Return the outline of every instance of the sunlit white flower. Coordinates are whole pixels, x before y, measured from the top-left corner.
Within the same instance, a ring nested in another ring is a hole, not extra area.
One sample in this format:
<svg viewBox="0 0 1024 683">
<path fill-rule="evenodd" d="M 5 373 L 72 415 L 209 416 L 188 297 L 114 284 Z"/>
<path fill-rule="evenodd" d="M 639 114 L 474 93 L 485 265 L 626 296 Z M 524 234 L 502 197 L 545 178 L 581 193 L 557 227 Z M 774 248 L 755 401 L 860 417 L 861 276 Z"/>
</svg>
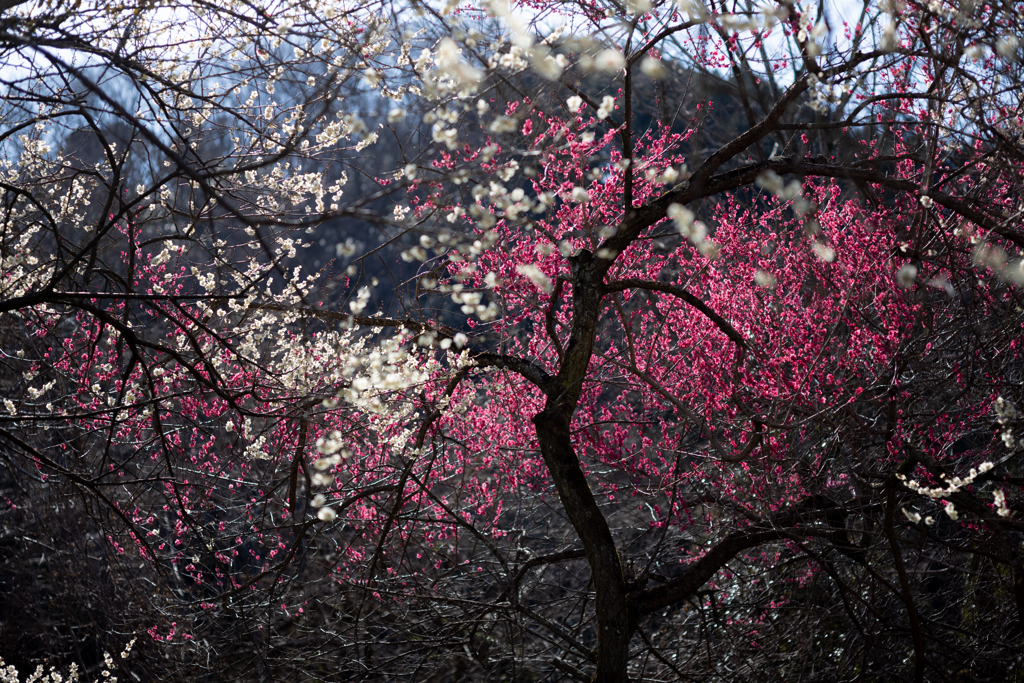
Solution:
<svg viewBox="0 0 1024 683">
<path fill-rule="evenodd" d="M 551 281 L 541 268 L 536 264 L 523 264 L 516 267 L 517 272 L 527 277 L 533 284 L 546 293 L 551 293 L 554 289 Z"/>
<path fill-rule="evenodd" d="M 1012 513 L 1006 503 L 1004 490 L 998 488 L 994 493 L 994 502 L 998 516 L 1007 517 Z"/>
<path fill-rule="evenodd" d="M 835 259 L 835 251 L 829 246 L 820 242 L 816 241 L 812 245 L 812 249 L 818 259 L 826 263 L 832 263 Z"/>
<path fill-rule="evenodd" d="M 381 76 L 379 72 L 372 68 L 368 68 L 363 71 L 363 81 L 371 88 L 377 88 L 381 81 Z"/>
<path fill-rule="evenodd" d="M 620 50 L 610 48 L 600 51 L 594 58 L 593 64 L 595 69 L 606 72 L 613 73 L 625 68 L 625 58 Z"/>
<path fill-rule="evenodd" d="M 517 124 L 515 119 L 507 116 L 502 115 L 495 118 L 489 127 L 490 131 L 497 134 L 514 133 L 517 129 Z"/>
<path fill-rule="evenodd" d="M 768 289 L 772 289 L 776 286 L 777 280 L 775 276 L 763 270 L 759 269 L 755 273 L 754 280 L 757 285 Z"/>
<path fill-rule="evenodd" d="M 884 52 L 890 52 L 896 49 L 898 45 L 897 41 L 896 32 L 897 28 L 895 22 L 890 22 L 883 31 L 879 44 L 879 49 Z"/>
<path fill-rule="evenodd" d="M 918 270 L 913 264 L 907 263 L 902 266 L 897 273 L 896 278 L 898 284 L 904 288 L 911 288 L 916 281 Z"/>
<path fill-rule="evenodd" d="M 1000 37 L 996 45 L 996 50 L 1004 59 L 1013 60 L 1016 56 L 1019 45 L 1019 40 L 1014 34 L 1007 34 Z"/>
</svg>

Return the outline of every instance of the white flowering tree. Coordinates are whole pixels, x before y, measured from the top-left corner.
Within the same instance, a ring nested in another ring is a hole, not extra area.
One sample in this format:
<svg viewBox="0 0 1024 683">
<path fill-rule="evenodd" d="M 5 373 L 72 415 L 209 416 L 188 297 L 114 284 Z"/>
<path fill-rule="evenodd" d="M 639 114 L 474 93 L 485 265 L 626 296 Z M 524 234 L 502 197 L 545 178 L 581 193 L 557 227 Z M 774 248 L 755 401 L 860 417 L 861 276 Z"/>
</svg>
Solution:
<svg viewBox="0 0 1024 683">
<path fill-rule="evenodd" d="M 365 389 L 355 398 L 383 413 L 383 405 L 362 394 L 426 379 L 431 371 L 393 353 L 401 334 L 377 347 L 354 323 L 368 320 L 341 316 L 315 330 L 299 322 L 304 310 L 322 308 L 330 278 L 304 268 L 297 256 L 324 221 L 361 219 L 386 235 L 397 214 L 378 210 L 403 185 L 392 176 L 417 160 L 414 154 L 375 178 L 376 194 L 348 192 L 346 167 L 365 172 L 385 121 L 367 122 L 383 101 L 401 102 L 422 86 L 409 57 L 418 37 L 402 31 L 387 4 L 298 2 L 217 7 L 190 3 L 3 3 L 0 41 L 3 99 L 0 109 L 0 184 L 3 194 L 0 301 L 3 319 L 5 382 L 2 425 L 5 471 L 23 486 L 56 484 L 57 518 L 80 520 L 83 509 L 94 521 L 81 538 L 100 532 L 106 552 L 138 554 L 189 601 L 182 585 L 217 585 L 223 594 L 268 577 L 294 557 L 311 523 L 294 517 L 308 510 L 312 467 L 307 459 L 322 431 L 320 402 L 335 397 L 342 377 Z M 195 569 L 200 550 L 206 560 L 231 552 L 230 571 Z M 220 497 L 244 490 L 260 490 L 252 505 Z M 248 539 L 255 532 L 259 540 L 226 551 L 225 533 Z M 341 281 L 354 256 L 352 247 L 340 245 Z M 369 290 L 363 286 L 347 308 L 357 312 L 366 304 Z M 20 515 L 26 501 L 7 499 L 10 514 Z M 387 120 L 394 130 L 402 116 L 397 103 Z"/>
</svg>

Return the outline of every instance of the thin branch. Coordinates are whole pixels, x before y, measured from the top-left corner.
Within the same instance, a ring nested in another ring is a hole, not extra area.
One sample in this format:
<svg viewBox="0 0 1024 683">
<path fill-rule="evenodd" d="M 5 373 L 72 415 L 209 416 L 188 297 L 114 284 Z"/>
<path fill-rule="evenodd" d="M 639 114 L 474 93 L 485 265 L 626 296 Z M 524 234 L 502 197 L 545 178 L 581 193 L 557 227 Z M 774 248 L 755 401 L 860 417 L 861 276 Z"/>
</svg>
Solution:
<svg viewBox="0 0 1024 683">
<path fill-rule="evenodd" d="M 741 348 L 747 349 L 746 342 L 741 334 L 728 322 L 698 298 L 684 289 L 665 283 L 628 278 L 611 282 L 605 285 L 605 291 L 614 292 L 637 288 L 670 294 L 684 301 L 702 313 L 710 320 L 732 341 Z"/>
</svg>

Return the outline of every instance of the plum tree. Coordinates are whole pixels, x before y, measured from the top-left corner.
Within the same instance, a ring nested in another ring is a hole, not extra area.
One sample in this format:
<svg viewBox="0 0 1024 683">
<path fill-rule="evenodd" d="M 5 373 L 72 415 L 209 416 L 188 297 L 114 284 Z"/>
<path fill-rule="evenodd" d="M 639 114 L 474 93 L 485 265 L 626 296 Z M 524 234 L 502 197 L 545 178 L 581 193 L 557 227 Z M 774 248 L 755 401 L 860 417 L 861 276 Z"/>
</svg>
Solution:
<svg viewBox="0 0 1024 683">
<path fill-rule="evenodd" d="M 5 413 L 0 419 L 12 527 L 30 525 L 24 502 L 42 495 L 89 510 L 92 539 L 125 584 L 151 582 L 131 629 L 149 630 L 148 647 L 175 652 L 191 675 L 231 672 L 235 678 L 360 679 L 578 680 L 940 678 L 1020 676 L 1024 604 L 1019 451 L 1021 230 L 1020 6 L 967 3 L 772 4 L 679 2 L 365 5 L 301 1 L 273 4 L 20 5 L 4 8 L 3 284 Z M 337 220 L 360 220 L 366 240 L 316 242 Z M 348 175 L 360 175 L 376 189 L 348 192 Z"/>
</svg>

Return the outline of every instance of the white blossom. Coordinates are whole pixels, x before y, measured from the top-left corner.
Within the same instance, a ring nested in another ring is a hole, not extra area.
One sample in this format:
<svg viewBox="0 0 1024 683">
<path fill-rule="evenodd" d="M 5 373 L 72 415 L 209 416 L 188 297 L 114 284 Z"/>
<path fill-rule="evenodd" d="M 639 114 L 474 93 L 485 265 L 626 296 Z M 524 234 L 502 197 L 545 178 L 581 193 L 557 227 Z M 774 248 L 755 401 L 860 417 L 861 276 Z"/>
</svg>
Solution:
<svg viewBox="0 0 1024 683">
<path fill-rule="evenodd" d="M 594 58 L 593 65 L 597 70 L 612 73 L 616 72 L 624 68 L 626 63 L 625 58 L 620 50 L 610 48 L 600 51 Z"/>
<path fill-rule="evenodd" d="M 546 293 L 551 293 L 553 290 L 552 282 L 549 278 L 537 264 L 523 264 L 516 267 L 517 272 L 527 277 L 533 284 Z"/>
<path fill-rule="evenodd" d="M 906 262 L 898 271 L 896 277 L 897 283 L 904 288 L 911 288 L 915 284 L 918 272 L 917 266 Z"/>
</svg>

